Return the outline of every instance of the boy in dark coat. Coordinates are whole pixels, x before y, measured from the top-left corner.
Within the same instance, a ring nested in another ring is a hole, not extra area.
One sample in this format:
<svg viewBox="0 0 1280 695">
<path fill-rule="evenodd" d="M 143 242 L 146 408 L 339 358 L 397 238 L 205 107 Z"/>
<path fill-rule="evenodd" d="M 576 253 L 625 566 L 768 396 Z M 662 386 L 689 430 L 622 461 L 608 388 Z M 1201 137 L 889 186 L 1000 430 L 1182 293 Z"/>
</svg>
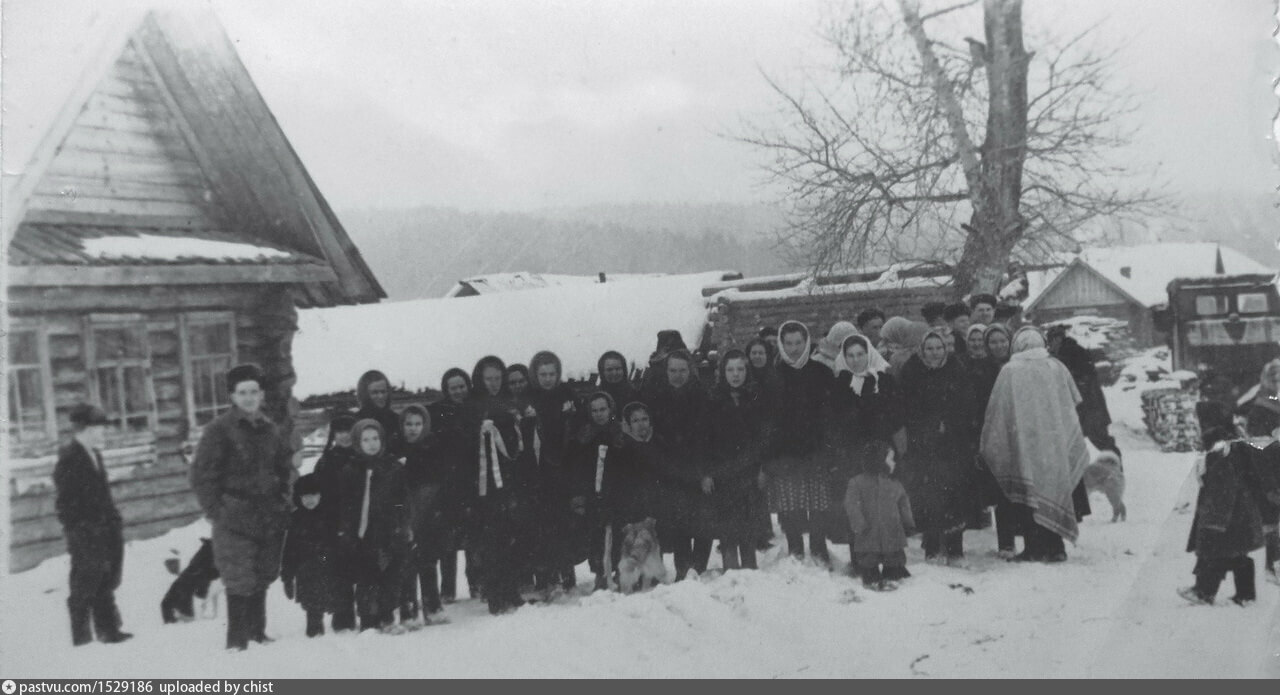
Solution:
<svg viewBox="0 0 1280 695">
<path fill-rule="evenodd" d="M 313 637 L 324 635 L 324 614 L 334 610 L 334 590 L 337 583 L 336 528 L 324 514 L 320 506 L 324 494 L 321 482 L 313 473 L 300 477 L 294 484 L 294 509 L 283 550 L 281 577 L 285 596 L 300 603 L 306 614 L 306 636 Z"/>
<path fill-rule="evenodd" d="M 291 446 L 277 426 L 262 413 L 264 375 L 256 365 L 244 364 L 229 369 L 225 382 L 234 406 L 204 427 L 192 466 L 190 483 L 202 509 L 212 523 L 212 539 L 215 562 L 226 591 L 228 612 L 227 649 L 244 650 L 251 640 L 262 644 L 271 641 L 265 633 L 267 588 L 279 574 L 281 551 L 289 516 L 289 486 L 293 471 Z"/>
<path fill-rule="evenodd" d="M 56 492 L 55 508 L 63 528 L 70 559 L 70 590 L 67 602 L 70 615 L 73 646 L 80 646 L 92 641 L 94 631 L 101 642 L 120 643 L 133 636 L 121 630 L 121 619 L 113 594 L 121 583 L 123 555 L 122 519 L 113 501 L 100 449 L 103 444 L 107 419 L 102 409 L 82 403 L 71 410 L 70 417 L 74 432 L 73 440 L 59 450 L 53 476 Z M 93 631 L 89 628 L 92 617 Z"/>
<path fill-rule="evenodd" d="M 1187 550 L 1196 553 L 1195 584 L 1178 590 L 1180 596 L 1195 604 L 1212 604 L 1219 587 L 1227 572 L 1233 573 L 1235 592 L 1232 601 L 1243 606 L 1256 600 L 1254 564 L 1248 553 L 1263 546 L 1260 516 L 1254 491 L 1260 488 L 1253 447 L 1238 437 L 1229 407 L 1216 401 L 1202 401 L 1196 406 L 1205 452 L 1201 484 Z"/>
<path fill-rule="evenodd" d="M 343 470 L 355 460 L 351 430 L 356 421 L 349 413 L 342 412 L 334 415 L 329 422 L 329 435 L 323 452 L 317 461 L 311 474 L 315 475 L 321 492 L 320 502 L 317 510 L 335 532 L 338 526 L 341 510 Z M 334 579 L 332 628 L 336 631 L 356 630 L 355 600 L 353 584 L 344 573 L 338 572 Z"/>
<path fill-rule="evenodd" d="M 853 535 L 853 562 L 857 566 L 865 587 L 881 591 L 896 589 L 896 582 L 911 576 L 906 568 L 905 548 L 907 536 L 914 532 L 914 521 L 909 500 L 904 487 L 891 477 L 894 465 L 893 447 L 882 441 L 871 441 L 866 444 L 866 470 L 854 477 L 847 490 L 844 503 Z"/>
<path fill-rule="evenodd" d="M 354 582 L 361 630 L 390 628 L 394 623 L 395 611 L 400 602 L 400 588 L 410 535 L 406 507 L 406 491 L 403 468 L 399 462 L 386 453 L 385 444 L 386 438 L 379 423 L 371 419 L 357 421 L 352 433 L 358 450 L 357 458 L 344 470 L 343 483 L 344 495 L 338 535 L 340 551 Z"/>
</svg>

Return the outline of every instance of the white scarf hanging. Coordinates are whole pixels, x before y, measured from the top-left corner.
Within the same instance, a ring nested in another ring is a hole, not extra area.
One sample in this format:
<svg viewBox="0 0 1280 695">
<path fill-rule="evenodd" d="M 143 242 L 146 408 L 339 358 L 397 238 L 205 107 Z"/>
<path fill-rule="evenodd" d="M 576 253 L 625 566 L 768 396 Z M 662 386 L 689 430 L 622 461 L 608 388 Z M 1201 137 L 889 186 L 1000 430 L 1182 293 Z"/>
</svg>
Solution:
<svg viewBox="0 0 1280 695">
<path fill-rule="evenodd" d="M 365 483 L 362 498 L 362 503 L 360 523 L 358 531 L 358 538 L 363 538 L 367 530 L 369 518 L 371 481 L 373 471 L 371 465 L 366 471 Z"/>
<path fill-rule="evenodd" d="M 599 445 L 596 464 L 595 485 L 595 491 L 598 495 L 602 490 L 602 483 L 606 457 L 609 447 L 606 445 Z"/>
<path fill-rule="evenodd" d="M 501 489 L 503 485 L 499 455 L 506 457 L 508 454 L 501 434 L 492 420 L 486 420 L 482 422 L 479 438 L 479 496 L 484 497 L 487 493 L 487 483 L 488 473 L 491 467 L 493 472 L 495 489 Z M 485 434 L 489 435 L 488 446 L 486 451 Z"/>
<path fill-rule="evenodd" d="M 856 372 L 849 366 L 845 357 L 845 352 L 854 336 L 848 336 L 842 344 L 836 358 L 835 365 L 835 373 L 848 372 L 853 375 L 849 385 L 854 394 L 860 395 L 865 380 L 870 377 L 875 377 L 873 393 L 878 393 L 880 382 L 879 376 L 890 369 L 890 364 L 869 341 L 864 338 L 867 351 L 867 365 L 861 372 Z"/>
</svg>

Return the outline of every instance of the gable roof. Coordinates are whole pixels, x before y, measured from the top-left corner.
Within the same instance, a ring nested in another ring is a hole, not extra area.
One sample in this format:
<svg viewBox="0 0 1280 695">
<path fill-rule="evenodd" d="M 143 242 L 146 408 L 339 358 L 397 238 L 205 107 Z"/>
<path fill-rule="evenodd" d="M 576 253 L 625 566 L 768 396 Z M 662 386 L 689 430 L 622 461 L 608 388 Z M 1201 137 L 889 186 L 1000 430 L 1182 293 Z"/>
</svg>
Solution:
<svg viewBox="0 0 1280 695">
<path fill-rule="evenodd" d="M 1225 274 L 1275 273 L 1275 271 L 1231 248 L 1212 242 L 1164 242 L 1123 247 L 1099 247 L 1084 249 L 1064 270 L 1049 269 L 1033 280 L 1029 275 L 1029 294 L 1023 304 L 1025 310 L 1031 311 L 1074 269 L 1083 266 L 1136 304 L 1151 307 L 1167 302 L 1167 284 L 1175 278 L 1207 277 L 1216 275 L 1219 257 Z"/>
<path fill-rule="evenodd" d="M 373 302 L 386 296 L 280 128 L 212 11 L 166 10 L 132 14 L 105 37 L 102 50 L 70 92 L 58 115 L 43 114 L 46 133 L 17 177 L 5 182 L 5 240 L 11 266 L 120 264 L 133 256 L 104 256 L 83 245 L 85 239 L 118 239 L 105 246 L 139 248 L 142 235 L 225 242 L 221 245 L 187 243 L 145 261 L 192 264 L 238 262 L 322 265 L 328 272 L 298 275 L 296 298 L 301 307 Z M 6 158 L 6 175 L 15 169 L 12 150 Z M 32 274 L 14 273 L 13 280 L 18 284 Z M 250 247 L 280 252 L 247 253 Z"/>
</svg>

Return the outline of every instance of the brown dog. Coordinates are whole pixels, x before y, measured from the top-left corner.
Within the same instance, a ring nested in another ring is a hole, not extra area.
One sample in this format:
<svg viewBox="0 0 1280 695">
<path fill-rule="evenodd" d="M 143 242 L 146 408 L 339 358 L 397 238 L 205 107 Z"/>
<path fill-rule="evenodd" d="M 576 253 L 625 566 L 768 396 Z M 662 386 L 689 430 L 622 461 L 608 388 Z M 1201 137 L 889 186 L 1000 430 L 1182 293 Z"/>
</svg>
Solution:
<svg viewBox="0 0 1280 695">
<path fill-rule="evenodd" d="M 1113 510 L 1112 522 L 1121 521 L 1127 519 L 1127 514 L 1123 499 L 1125 487 L 1125 479 L 1119 456 L 1113 452 L 1104 450 L 1086 467 L 1084 475 L 1085 486 L 1088 491 L 1100 491 L 1106 496 Z"/>
<path fill-rule="evenodd" d="M 656 532 L 656 521 L 652 518 L 646 518 L 643 522 L 629 524 L 624 527 L 621 549 L 621 558 L 618 565 L 619 589 L 626 594 L 655 585 L 666 579 L 666 573 Z"/>
</svg>

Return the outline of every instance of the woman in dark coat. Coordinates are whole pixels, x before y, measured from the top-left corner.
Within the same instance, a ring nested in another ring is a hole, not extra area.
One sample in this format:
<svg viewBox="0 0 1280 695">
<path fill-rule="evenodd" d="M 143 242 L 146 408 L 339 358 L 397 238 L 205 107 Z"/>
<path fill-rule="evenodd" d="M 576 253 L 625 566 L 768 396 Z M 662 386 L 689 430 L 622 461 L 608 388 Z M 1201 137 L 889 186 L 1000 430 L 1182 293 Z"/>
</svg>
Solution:
<svg viewBox="0 0 1280 695">
<path fill-rule="evenodd" d="M 506 382 L 509 392 L 516 401 L 522 403 L 527 401 L 532 383 L 529 368 L 522 364 L 517 363 L 508 366 L 506 373 Z"/>
<path fill-rule="evenodd" d="M 492 615 L 506 612 L 524 604 L 519 593 L 521 580 L 532 571 L 530 549 L 536 546 L 537 537 L 536 512 L 533 506 L 537 482 L 536 464 L 533 459 L 534 423 L 518 411 L 516 402 L 506 389 L 504 364 L 498 357 L 486 356 L 477 363 L 472 375 L 473 389 L 464 409 L 464 433 L 472 452 L 470 468 L 478 502 L 475 523 L 479 540 L 485 597 Z"/>
<path fill-rule="evenodd" d="M 764 468 L 769 509 L 777 513 L 792 557 L 803 558 L 803 533 L 809 531 L 809 556 L 818 562 L 829 566 L 830 558 L 826 542 L 826 530 L 831 521 L 834 497 L 824 455 L 824 437 L 834 376 L 829 368 L 810 359 L 809 331 L 802 323 L 786 320 L 779 329 L 780 350 L 774 368 L 776 383 L 773 401 L 774 434 Z"/>
<path fill-rule="evenodd" d="M 1010 360 L 1012 335 L 1010 331 L 1003 323 L 994 323 L 985 328 L 982 334 L 982 357 L 969 362 L 968 371 L 974 392 L 975 406 L 975 427 L 980 430 L 985 419 L 986 407 L 1001 368 Z M 1022 515 L 1013 503 L 1006 499 L 993 475 L 979 457 L 975 481 L 976 504 L 985 506 L 994 505 L 998 552 L 1001 558 L 1011 560 L 1016 556 L 1016 538 L 1022 534 L 1021 527 Z"/>
<path fill-rule="evenodd" d="M 402 614 L 407 613 L 412 620 L 418 617 L 418 606 L 414 599 L 420 586 L 422 611 L 425 617 L 443 610 L 436 566 L 446 551 L 448 528 L 446 524 L 447 491 L 457 475 L 452 458 L 444 455 L 441 439 L 432 433 L 430 413 L 422 405 L 410 404 L 401 414 L 402 445 L 399 454 L 403 462 L 408 501 L 409 523 L 413 537 L 412 555 L 406 571 L 405 604 Z"/>
<path fill-rule="evenodd" d="M 359 377 L 356 392 L 358 409 L 355 415 L 356 420 L 373 419 L 381 425 L 388 439 L 385 443 L 388 451 L 396 451 L 399 445 L 400 435 L 399 429 L 400 423 L 399 417 L 391 406 L 391 389 L 389 380 L 383 372 L 376 370 L 369 370 Z"/>
<path fill-rule="evenodd" d="M 772 413 L 774 398 L 777 386 L 777 378 L 773 366 L 775 356 L 773 346 L 763 338 L 758 337 L 748 341 L 744 350 L 748 359 L 749 380 L 755 384 L 761 401 L 768 412 Z M 756 516 L 756 526 L 757 550 L 763 552 L 772 547 L 773 525 L 768 503 L 761 485 L 757 485 L 755 493 L 757 501 L 753 506 Z"/>
<path fill-rule="evenodd" d="M 706 428 L 707 434 L 702 485 L 703 493 L 708 495 L 711 515 L 710 533 L 719 539 L 724 569 L 757 569 L 756 546 L 759 527 L 755 510 L 760 501 L 757 492 L 759 471 L 771 434 L 771 423 L 757 387 L 750 380 L 746 353 L 732 348 L 720 360 L 718 382 L 707 406 Z"/>
<path fill-rule="evenodd" d="M 600 486 L 599 507 L 603 524 L 609 531 L 610 560 L 608 570 L 610 575 L 616 572 L 621 555 L 625 526 L 652 518 L 659 518 L 661 507 L 659 480 L 663 466 L 664 451 L 655 438 L 648 406 L 638 401 L 628 404 L 622 411 L 622 435 L 607 451 Z"/>
<path fill-rule="evenodd" d="M 394 624 L 403 580 L 403 565 L 407 558 L 410 534 L 403 466 L 387 452 L 385 445 L 387 438 L 378 422 L 372 419 L 357 421 L 352 431 L 357 451 L 355 458 L 344 470 L 342 509 L 339 522 L 338 539 L 341 555 L 354 583 L 361 630 L 388 628 Z"/>
<path fill-rule="evenodd" d="M 919 352 L 904 364 L 899 378 L 902 409 L 906 431 L 906 444 L 900 476 L 909 494 L 915 520 L 922 533 L 922 543 L 927 561 L 945 560 L 949 564 L 959 564 L 963 557 L 963 534 L 970 505 L 975 451 L 973 391 L 969 379 L 948 355 L 946 345 L 948 338 L 936 330 L 925 334 Z"/>
<path fill-rule="evenodd" d="M 601 355 L 597 364 L 598 381 L 597 386 L 599 390 L 609 394 L 615 404 L 620 408 L 640 398 L 639 392 L 631 382 L 629 378 L 626 359 L 622 354 L 616 351 L 610 350 Z"/>
<path fill-rule="evenodd" d="M 1109 426 L 1112 422 L 1096 368 L 1088 352 L 1074 339 L 1065 335 L 1065 328 L 1055 327 L 1048 331 L 1048 341 L 1053 355 L 1066 366 L 1076 384 L 1083 400 L 1077 407 L 1081 428 L 1086 438 L 1100 451 L 1111 451 L 1119 456 L 1120 452 L 1115 440 L 1109 433 Z"/>
<path fill-rule="evenodd" d="M 622 432 L 617 416 L 617 407 L 608 392 L 598 391 L 589 396 L 584 403 L 589 420 L 578 428 L 568 450 L 572 476 L 573 513 L 581 520 L 589 535 L 587 546 L 587 558 L 589 566 L 596 577 L 595 589 L 607 588 L 608 576 L 603 557 L 606 523 L 606 515 L 603 510 L 604 479 L 608 474 L 608 458 L 612 449 L 619 445 Z"/>
<path fill-rule="evenodd" d="M 662 549 L 674 552 L 677 580 L 683 579 L 690 567 L 699 573 L 705 572 L 710 555 L 712 539 L 703 532 L 707 504 L 701 489 L 702 479 L 700 456 L 703 448 L 706 396 L 693 373 L 692 357 L 685 350 L 676 350 L 668 355 L 664 363 L 666 379 L 661 385 L 654 387 L 648 400 L 656 436 L 662 440 L 661 500 L 663 508 L 658 518 Z"/>
<path fill-rule="evenodd" d="M 890 373 L 890 365 L 863 335 L 851 335 L 844 340 L 836 359 L 837 373 L 831 399 L 830 426 L 827 432 L 828 453 L 834 493 L 842 503 L 852 479 L 863 472 L 874 473 L 881 462 L 873 461 L 876 467 L 868 468 L 865 453 L 875 449 L 868 446 L 871 441 L 891 445 L 902 426 L 896 381 Z M 848 535 L 849 523 L 841 503 L 833 511 L 844 535 Z M 848 539 L 852 553 L 854 538 Z M 851 562 L 850 569 L 856 571 L 856 564 Z"/>
<path fill-rule="evenodd" d="M 465 433 L 463 410 L 471 390 L 471 378 L 464 369 L 454 367 L 446 371 L 441 380 L 442 399 L 429 407 L 430 421 L 442 467 L 451 473 L 451 477 L 444 485 L 441 502 L 443 534 L 440 561 L 440 590 L 442 603 L 451 603 L 456 599 L 457 557 L 459 549 L 475 547 L 466 538 L 467 522 L 475 503 L 475 486 L 470 467 L 474 456 Z M 479 561 L 478 554 L 468 551 L 466 574 L 470 595 L 480 598 Z"/>
<path fill-rule="evenodd" d="M 1235 595 L 1230 599 L 1241 606 L 1256 601 L 1256 584 L 1254 563 L 1248 554 L 1264 545 L 1256 493 L 1264 487 L 1255 461 L 1256 452 L 1247 442 L 1239 440 L 1229 408 L 1216 401 L 1201 401 L 1196 409 L 1201 428 L 1204 454 L 1201 484 L 1187 548 L 1198 557 L 1194 569 L 1195 585 L 1178 590 L 1179 594 L 1193 603 L 1211 604 L 1226 573 L 1232 572 L 1235 585 Z"/>
<path fill-rule="evenodd" d="M 562 367 L 560 359 L 551 351 L 540 351 L 530 361 L 532 383 L 527 396 L 533 411 L 526 413 L 535 419 L 538 442 L 535 452 L 538 475 L 537 503 L 539 518 L 539 538 L 535 561 L 535 588 L 549 590 L 557 586 L 570 589 L 576 585 L 574 566 L 585 556 L 585 534 L 575 532 L 576 521 L 571 502 L 574 495 L 573 480 L 569 458 L 570 441 L 579 426 L 581 409 L 575 391 L 562 381 Z"/>
</svg>

